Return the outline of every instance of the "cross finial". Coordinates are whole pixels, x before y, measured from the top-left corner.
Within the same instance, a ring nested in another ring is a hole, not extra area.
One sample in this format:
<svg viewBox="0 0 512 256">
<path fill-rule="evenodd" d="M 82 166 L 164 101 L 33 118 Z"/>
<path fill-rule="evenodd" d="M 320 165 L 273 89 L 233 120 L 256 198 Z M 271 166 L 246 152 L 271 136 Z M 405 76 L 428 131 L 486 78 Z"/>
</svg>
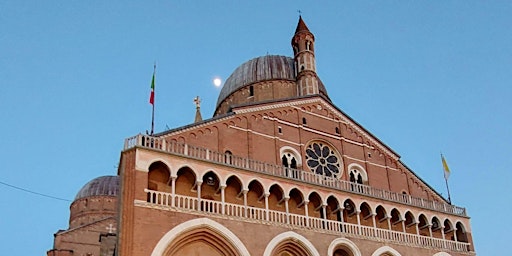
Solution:
<svg viewBox="0 0 512 256">
<path fill-rule="evenodd" d="M 194 101 L 195 104 L 197 108 L 200 108 L 200 105 L 201 101 L 199 97 L 200 96 L 196 96 L 193 101 Z"/>
<path fill-rule="evenodd" d="M 302 11 L 300 9 L 296 11 L 300 14 L 298 15 L 301 16 L 302 12 Z"/>
<path fill-rule="evenodd" d="M 107 229 L 109 233 L 115 233 L 113 232 L 117 229 L 114 227 L 113 228 L 113 224 L 109 224 L 109 226 L 105 228 Z"/>
</svg>

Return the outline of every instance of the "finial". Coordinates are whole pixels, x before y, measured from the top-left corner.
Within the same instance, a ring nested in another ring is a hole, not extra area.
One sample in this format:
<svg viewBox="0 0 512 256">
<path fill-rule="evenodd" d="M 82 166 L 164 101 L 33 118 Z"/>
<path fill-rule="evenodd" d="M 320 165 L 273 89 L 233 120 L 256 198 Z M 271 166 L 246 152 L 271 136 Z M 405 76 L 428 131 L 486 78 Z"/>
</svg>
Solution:
<svg viewBox="0 0 512 256">
<path fill-rule="evenodd" d="M 300 14 L 298 15 L 301 16 L 302 12 L 302 11 L 300 9 L 296 11 Z"/>
<path fill-rule="evenodd" d="M 194 122 L 196 122 L 194 123 L 200 122 L 202 121 L 202 117 L 200 111 L 200 105 L 201 101 L 199 97 L 200 96 L 196 96 L 193 101 L 194 101 L 194 102 L 196 106 L 196 113 Z"/>
<path fill-rule="evenodd" d="M 199 97 L 200 96 L 196 96 L 193 101 L 195 103 L 196 107 L 196 108 L 200 108 L 200 105 L 201 101 Z"/>
</svg>

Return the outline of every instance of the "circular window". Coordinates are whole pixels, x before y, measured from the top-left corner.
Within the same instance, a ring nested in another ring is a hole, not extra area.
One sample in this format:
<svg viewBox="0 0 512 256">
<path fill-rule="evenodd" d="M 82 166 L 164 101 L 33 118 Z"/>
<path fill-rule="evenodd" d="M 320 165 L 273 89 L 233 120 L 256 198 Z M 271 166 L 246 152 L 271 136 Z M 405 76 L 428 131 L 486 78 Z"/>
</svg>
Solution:
<svg viewBox="0 0 512 256">
<path fill-rule="evenodd" d="M 333 177 L 337 178 L 341 177 L 342 173 L 340 170 L 340 163 L 339 158 L 335 151 L 331 147 L 324 143 L 320 142 L 313 142 L 307 146 L 306 151 L 306 158 L 308 167 L 315 173 L 329 177 Z"/>
</svg>

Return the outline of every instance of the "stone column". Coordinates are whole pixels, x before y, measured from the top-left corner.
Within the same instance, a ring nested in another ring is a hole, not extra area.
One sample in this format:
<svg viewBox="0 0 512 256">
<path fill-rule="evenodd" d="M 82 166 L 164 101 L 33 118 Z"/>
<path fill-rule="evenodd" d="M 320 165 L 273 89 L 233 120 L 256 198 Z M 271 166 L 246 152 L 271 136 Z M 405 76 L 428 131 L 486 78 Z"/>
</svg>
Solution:
<svg viewBox="0 0 512 256">
<path fill-rule="evenodd" d="M 286 223 L 288 224 L 290 223 L 290 219 L 289 217 L 290 215 L 289 210 L 289 206 L 288 202 L 290 198 L 289 197 L 285 197 L 284 199 L 285 201 L 286 217 Z"/>
<path fill-rule="evenodd" d="M 266 193 L 264 194 L 265 198 L 265 216 L 266 214 L 265 219 L 267 221 L 269 221 L 269 211 L 268 198 L 270 194 L 268 193 Z"/>
<path fill-rule="evenodd" d="M 201 207 L 201 186 L 203 182 L 201 179 L 200 181 L 196 181 L 197 193 L 198 201 L 197 210 L 201 211 L 202 210 Z"/>
<path fill-rule="evenodd" d="M 225 215 L 225 191 L 226 185 L 222 185 L 220 186 L 221 192 L 221 203 L 222 207 L 221 212 L 222 215 Z"/>
<path fill-rule="evenodd" d="M 361 233 L 361 228 L 360 213 L 361 211 L 360 210 L 356 210 L 355 214 L 356 214 L 357 221 L 358 227 L 358 234 L 361 235 L 362 231 Z"/>
<path fill-rule="evenodd" d="M 175 207 L 175 196 L 176 192 L 175 185 L 177 177 L 173 176 L 171 178 L 171 207 Z"/>
<path fill-rule="evenodd" d="M 242 190 L 244 203 L 244 217 L 248 218 L 246 217 L 248 217 L 248 210 L 247 205 L 248 207 L 247 200 L 247 196 L 248 190 L 244 190 L 246 189 Z"/>
<path fill-rule="evenodd" d="M 309 202 L 310 201 L 306 200 L 304 202 L 305 211 L 306 221 L 306 226 L 308 227 L 310 226 L 309 215 L 309 211 L 308 206 Z"/>
</svg>

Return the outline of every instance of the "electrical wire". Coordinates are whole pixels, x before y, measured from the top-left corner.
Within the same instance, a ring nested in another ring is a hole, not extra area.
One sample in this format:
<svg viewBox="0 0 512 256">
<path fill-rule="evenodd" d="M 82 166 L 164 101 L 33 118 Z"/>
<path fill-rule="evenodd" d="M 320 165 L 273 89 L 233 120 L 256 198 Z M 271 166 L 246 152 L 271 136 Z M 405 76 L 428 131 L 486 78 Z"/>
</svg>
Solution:
<svg viewBox="0 0 512 256">
<path fill-rule="evenodd" d="M 0 181 L 0 184 L 16 189 L 21 190 L 25 192 L 31 193 L 37 195 L 49 198 L 57 200 L 71 202 L 71 200 L 66 199 L 52 196 L 50 195 L 45 194 L 33 191 L 19 187 Z"/>
</svg>

